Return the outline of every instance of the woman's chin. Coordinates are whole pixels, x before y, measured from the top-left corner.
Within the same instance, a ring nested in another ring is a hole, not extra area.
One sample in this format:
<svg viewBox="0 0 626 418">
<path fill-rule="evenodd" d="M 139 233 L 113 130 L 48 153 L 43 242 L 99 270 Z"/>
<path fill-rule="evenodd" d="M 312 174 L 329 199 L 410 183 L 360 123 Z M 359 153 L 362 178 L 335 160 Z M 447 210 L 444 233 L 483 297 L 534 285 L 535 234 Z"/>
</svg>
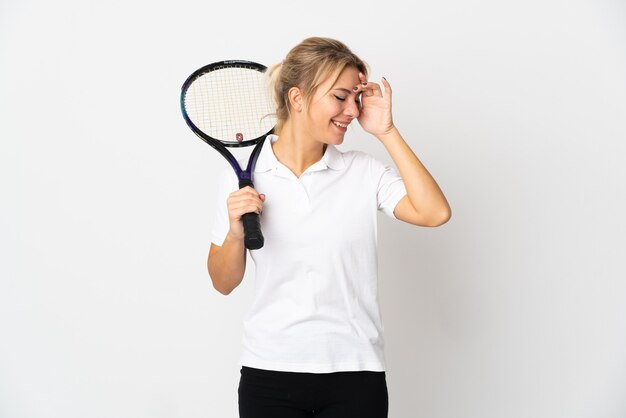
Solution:
<svg viewBox="0 0 626 418">
<path fill-rule="evenodd" d="M 344 137 L 339 137 L 341 138 L 333 138 L 327 141 L 328 144 L 337 145 L 341 145 L 344 141 Z"/>
</svg>

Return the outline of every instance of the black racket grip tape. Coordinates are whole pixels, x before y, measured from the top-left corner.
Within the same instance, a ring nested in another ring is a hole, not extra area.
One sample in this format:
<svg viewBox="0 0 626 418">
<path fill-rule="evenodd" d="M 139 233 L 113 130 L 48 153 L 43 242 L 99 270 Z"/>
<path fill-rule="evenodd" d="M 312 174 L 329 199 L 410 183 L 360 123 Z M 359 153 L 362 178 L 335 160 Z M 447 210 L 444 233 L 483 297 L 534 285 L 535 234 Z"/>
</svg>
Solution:
<svg viewBox="0 0 626 418">
<path fill-rule="evenodd" d="M 252 213 L 247 213 L 242 216 L 243 225 L 244 229 L 244 241 L 245 247 L 251 250 L 254 250 L 262 248 L 264 244 L 264 238 L 261 231 L 259 216 L 256 212 L 250 212 Z"/>
<path fill-rule="evenodd" d="M 254 250 L 262 248 L 264 244 L 264 239 L 261 230 L 259 215 L 255 212 L 252 212 L 242 215 L 244 231 L 244 244 L 247 249 Z M 239 189 L 243 188 L 247 186 L 254 188 L 252 181 L 249 178 L 239 179 Z"/>
</svg>

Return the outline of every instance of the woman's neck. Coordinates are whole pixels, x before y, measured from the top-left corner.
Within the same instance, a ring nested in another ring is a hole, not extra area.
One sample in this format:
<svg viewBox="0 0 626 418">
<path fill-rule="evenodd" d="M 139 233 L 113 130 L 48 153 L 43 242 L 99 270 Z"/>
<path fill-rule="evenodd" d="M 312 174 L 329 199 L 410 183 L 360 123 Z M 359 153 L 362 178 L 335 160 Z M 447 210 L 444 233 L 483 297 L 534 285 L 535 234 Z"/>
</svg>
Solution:
<svg viewBox="0 0 626 418">
<path fill-rule="evenodd" d="M 312 138 L 301 130 L 297 130 L 293 125 L 288 122 L 281 129 L 278 140 L 272 144 L 272 149 L 278 161 L 287 167 L 298 177 L 310 166 L 321 160 L 327 147 L 327 144 L 322 143 Z"/>
</svg>

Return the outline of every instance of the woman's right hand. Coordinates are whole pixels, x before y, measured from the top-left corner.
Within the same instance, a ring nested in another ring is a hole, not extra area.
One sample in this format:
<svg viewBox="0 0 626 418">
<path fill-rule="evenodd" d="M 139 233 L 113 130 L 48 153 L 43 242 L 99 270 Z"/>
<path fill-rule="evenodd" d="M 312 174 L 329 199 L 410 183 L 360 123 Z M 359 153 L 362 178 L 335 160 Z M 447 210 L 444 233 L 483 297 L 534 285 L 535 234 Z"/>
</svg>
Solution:
<svg viewBox="0 0 626 418">
<path fill-rule="evenodd" d="M 229 232 L 234 238 L 244 240 L 244 232 L 242 216 L 247 213 L 255 212 L 260 215 L 262 211 L 262 206 L 265 199 L 265 194 L 257 194 L 256 190 L 249 186 L 243 188 L 231 193 L 227 200 L 230 228 Z"/>
</svg>

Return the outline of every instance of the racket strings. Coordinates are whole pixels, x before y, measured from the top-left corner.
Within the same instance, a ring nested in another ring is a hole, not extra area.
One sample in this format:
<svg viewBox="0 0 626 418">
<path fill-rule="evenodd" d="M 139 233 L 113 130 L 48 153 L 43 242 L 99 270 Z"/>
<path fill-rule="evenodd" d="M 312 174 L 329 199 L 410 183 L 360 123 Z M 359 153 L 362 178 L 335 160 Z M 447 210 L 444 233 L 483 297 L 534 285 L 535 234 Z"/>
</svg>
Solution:
<svg viewBox="0 0 626 418">
<path fill-rule="evenodd" d="M 233 143 L 255 139 L 267 133 L 275 125 L 274 107 L 263 73 L 253 68 L 237 67 L 224 67 L 201 75 L 192 82 L 185 93 L 184 104 L 187 114 L 193 123 L 208 136 L 227 143 Z"/>
</svg>

